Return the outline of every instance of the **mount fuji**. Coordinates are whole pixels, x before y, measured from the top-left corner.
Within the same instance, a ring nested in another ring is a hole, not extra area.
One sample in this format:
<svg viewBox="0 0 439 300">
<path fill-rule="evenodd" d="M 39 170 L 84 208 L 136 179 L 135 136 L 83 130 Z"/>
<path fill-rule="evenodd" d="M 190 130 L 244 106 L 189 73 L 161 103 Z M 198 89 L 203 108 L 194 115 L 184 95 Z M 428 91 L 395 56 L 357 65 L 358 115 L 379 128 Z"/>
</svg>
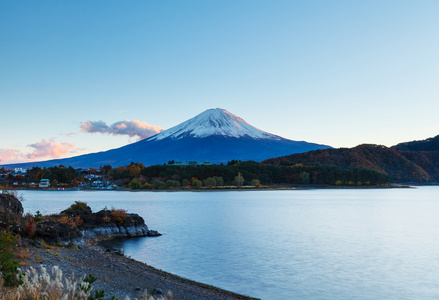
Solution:
<svg viewBox="0 0 439 300">
<path fill-rule="evenodd" d="M 223 109 L 218 108 L 207 110 L 196 116 L 178 125 L 146 139 L 116 149 L 95 153 L 82 155 L 70 158 L 28 163 L 14 164 L 9 166 L 29 167 L 36 166 L 45 167 L 63 164 L 61 165 L 76 167 L 98 167 L 104 165 L 120 166 L 129 164 L 133 162 L 141 162 L 145 165 L 163 164 L 171 160 L 180 161 L 192 161 L 216 163 L 226 163 L 231 160 L 249 160 L 260 161 L 271 158 L 320 149 L 331 148 L 330 146 L 286 139 L 281 137 L 258 129 L 252 126 L 239 117 Z"/>
</svg>

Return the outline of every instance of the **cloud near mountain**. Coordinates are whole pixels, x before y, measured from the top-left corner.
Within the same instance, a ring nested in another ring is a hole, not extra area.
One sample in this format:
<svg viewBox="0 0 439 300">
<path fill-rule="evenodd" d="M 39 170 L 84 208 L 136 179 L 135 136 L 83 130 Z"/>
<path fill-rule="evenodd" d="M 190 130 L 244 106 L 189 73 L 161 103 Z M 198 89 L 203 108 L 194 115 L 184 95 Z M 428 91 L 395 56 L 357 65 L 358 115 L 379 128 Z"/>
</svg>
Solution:
<svg viewBox="0 0 439 300">
<path fill-rule="evenodd" d="M 53 138 L 48 141 L 44 140 L 44 139 L 40 142 L 28 145 L 30 147 L 34 148 L 33 152 L 26 155 L 26 157 L 33 160 L 33 159 L 45 157 L 58 158 L 65 154 L 72 153 L 76 153 L 75 144 L 69 143 L 59 143 L 55 142 Z"/>
<path fill-rule="evenodd" d="M 47 140 L 44 139 L 39 142 L 32 144 L 27 146 L 33 148 L 33 151 L 29 153 L 24 153 L 23 151 L 16 149 L 0 149 L 0 162 L 5 163 L 19 161 L 33 161 L 40 158 L 59 158 L 67 154 L 74 154 L 83 149 L 76 148 L 75 144 L 61 142 L 59 143 L 54 140 L 54 138 Z"/>
<path fill-rule="evenodd" d="M 20 150 L 14 149 L 0 149 L 0 161 L 1 163 L 5 163 L 17 161 L 20 161 L 26 158 L 26 157 Z"/>
<path fill-rule="evenodd" d="M 32 148 L 31 152 L 19 150 L 20 149 L 0 149 L 0 163 L 3 164 L 21 162 L 29 162 L 37 160 L 41 158 L 50 159 L 62 158 L 69 154 L 75 154 L 86 149 L 76 147 L 74 143 L 60 142 L 56 142 L 54 138 L 48 140 L 44 139 L 27 146 Z M 135 137 L 139 140 L 145 139 L 163 131 L 161 127 L 148 124 L 148 123 L 136 120 L 131 121 L 127 120 L 118 121 L 108 126 L 104 121 L 85 121 L 81 124 L 80 128 L 82 132 L 91 133 L 97 133 L 117 135 L 127 135 L 130 137 Z M 73 132 L 64 135 L 69 136 L 76 135 L 77 133 Z"/>
<path fill-rule="evenodd" d="M 86 120 L 81 124 L 80 128 L 82 132 L 91 133 L 97 133 L 117 135 L 127 135 L 130 137 L 138 137 L 138 141 L 152 136 L 163 131 L 161 127 L 148 124 L 148 123 L 137 120 L 130 121 L 128 120 L 124 120 L 116 122 L 108 126 L 104 121 L 90 121 Z"/>
</svg>

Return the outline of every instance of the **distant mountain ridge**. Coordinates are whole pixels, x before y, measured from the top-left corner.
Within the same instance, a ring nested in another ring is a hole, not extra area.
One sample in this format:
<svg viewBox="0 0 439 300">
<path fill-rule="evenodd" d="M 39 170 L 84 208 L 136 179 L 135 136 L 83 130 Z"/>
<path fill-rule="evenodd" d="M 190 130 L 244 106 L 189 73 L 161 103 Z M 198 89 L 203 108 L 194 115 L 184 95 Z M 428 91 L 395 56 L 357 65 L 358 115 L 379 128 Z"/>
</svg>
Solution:
<svg viewBox="0 0 439 300">
<path fill-rule="evenodd" d="M 342 167 L 360 167 L 374 170 L 390 176 L 397 182 L 417 182 L 421 183 L 432 182 L 439 182 L 439 150 L 436 149 L 439 136 L 421 141 L 402 143 L 389 148 L 384 146 L 367 144 L 360 145 L 352 148 L 326 149 L 291 155 L 266 160 L 261 163 L 268 164 L 284 165 L 291 164 L 309 164 L 313 163 L 330 165 L 334 165 Z"/>
<path fill-rule="evenodd" d="M 98 167 L 104 165 L 120 166 L 127 165 L 133 162 L 141 162 L 145 165 L 163 164 L 171 160 L 180 161 L 196 161 L 201 162 L 208 161 L 212 163 L 226 163 L 231 160 L 246 160 L 261 161 L 268 158 L 320 149 L 330 148 L 330 146 L 286 139 L 276 135 L 263 131 L 252 126 L 239 117 L 223 109 L 218 108 L 208 110 L 180 124 L 144 140 L 115 149 L 63 159 L 9 165 L 9 167 L 22 167 L 27 168 L 35 166 L 44 167 L 59 165 L 78 167 Z"/>
<path fill-rule="evenodd" d="M 423 140 L 414 141 L 402 143 L 392 147 L 393 148 L 397 150 L 410 151 L 439 151 L 439 135 L 437 135 L 437 136 Z"/>
</svg>

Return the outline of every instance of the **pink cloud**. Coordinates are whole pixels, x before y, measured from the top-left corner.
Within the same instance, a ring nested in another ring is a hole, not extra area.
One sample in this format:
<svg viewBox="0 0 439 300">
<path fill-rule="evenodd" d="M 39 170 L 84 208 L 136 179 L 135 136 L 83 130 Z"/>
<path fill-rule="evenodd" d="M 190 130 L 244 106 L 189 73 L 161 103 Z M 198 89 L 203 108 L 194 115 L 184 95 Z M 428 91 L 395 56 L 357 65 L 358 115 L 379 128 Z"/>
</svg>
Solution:
<svg viewBox="0 0 439 300">
<path fill-rule="evenodd" d="M 76 153 L 75 145 L 71 143 L 59 143 L 55 142 L 53 138 L 48 141 L 44 140 L 44 139 L 40 142 L 28 145 L 30 147 L 34 148 L 33 152 L 26 155 L 27 158 L 34 160 L 34 159 L 47 157 L 54 158 L 59 158 L 64 155 L 70 153 Z"/>
<path fill-rule="evenodd" d="M 20 150 L 14 149 L 0 149 L 0 163 L 3 164 L 12 161 L 12 162 L 19 161 L 26 158 L 26 157 Z"/>
<path fill-rule="evenodd" d="M 99 133 L 117 135 L 127 135 L 131 137 L 137 136 L 139 140 L 147 138 L 152 136 L 163 131 L 161 127 L 148 124 L 148 123 L 137 120 L 130 121 L 128 120 L 124 120 L 116 122 L 109 126 L 103 121 L 90 121 L 86 120 L 81 124 L 80 128 L 82 132 L 93 133 Z"/>
<path fill-rule="evenodd" d="M 0 149 L 0 165 L 6 164 L 27 162 L 42 158 L 50 159 L 63 157 L 67 154 L 72 154 L 80 152 L 87 150 L 86 148 L 81 148 L 75 147 L 75 144 L 69 143 L 59 142 L 61 143 L 55 142 L 54 137 L 47 141 L 44 139 L 39 142 L 33 144 L 27 145 L 33 149 L 33 151 L 26 153 L 20 150 L 16 149 Z"/>
<path fill-rule="evenodd" d="M 65 135 L 70 137 L 71 136 L 79 134 L 75 132 L 70 132 L 72 133 L 66 133 Z"/>
</svg>

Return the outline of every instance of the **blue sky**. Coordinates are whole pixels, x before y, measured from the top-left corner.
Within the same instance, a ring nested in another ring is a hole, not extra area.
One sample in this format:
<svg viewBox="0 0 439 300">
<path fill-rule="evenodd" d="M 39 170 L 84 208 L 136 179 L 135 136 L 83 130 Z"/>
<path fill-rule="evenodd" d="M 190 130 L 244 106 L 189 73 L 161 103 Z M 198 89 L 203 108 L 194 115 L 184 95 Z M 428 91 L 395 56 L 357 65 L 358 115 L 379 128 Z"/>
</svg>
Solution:
<svg viewBox="0 0 439 300">
<path fill-rule="evenodd" d="M 259 1 L 255 0 L 243 1 L 21 1 L 5 0 L 0 2 L 0 93 L 1 125 L 0 163 L 34 160 L 43 160 L 111 149 L 139 140 L 137 135 L 93 133 L 81 131 L 81 125 L 102 120 L 109 127 L 124 121 L 127 126 L 168 129 L 210 108 L 225 108 L 258 128 L 290 139 L 321 143 L 337 147 L 352 147 L 366 142 L 390 146 L 401 142 L 431 137 L 439 134 L 437 115 L 439 103 L 439 17 L 439 1 Z"/>
</svg>

